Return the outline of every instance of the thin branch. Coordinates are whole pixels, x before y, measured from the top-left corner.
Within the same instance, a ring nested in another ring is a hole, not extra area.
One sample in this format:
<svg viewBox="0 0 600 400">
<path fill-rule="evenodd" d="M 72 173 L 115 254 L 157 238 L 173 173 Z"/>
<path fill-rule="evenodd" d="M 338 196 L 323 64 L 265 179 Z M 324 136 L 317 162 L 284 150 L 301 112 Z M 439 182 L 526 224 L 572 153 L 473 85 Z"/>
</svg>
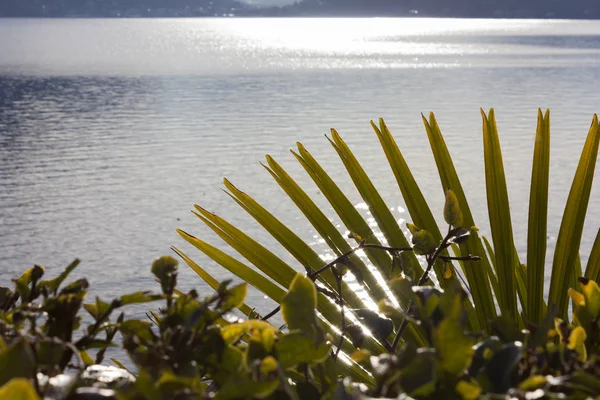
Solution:
<svg viewBox="0 0 600 400">
<path fill-rule="evenodd" d="M 378 249 L 386 251 L 390 253 L 402 252 L 407 251 L 413 251 L 413 248 L 409 247 L 389 247 L 380 245 L 372 244 L 365 244 L 361 247 L 363 248 L 367 248 Z"/>
<path fill-rule="evenodd" d="M 450 261 L 454 260 L 459 261 L 480 261 L 482 257 L 469 255 L 467 256 L 457 256 L 459 257 L 453 256 L 448 256 L 440 255 L 439 258 L 440 259 L 444 261 Z"/>
<path fill-rule="evenodd" d="M 356 252 L 363 249 L 376 249 L 385 251 L 390 253 L 394 253 L 408 251 L 413 251 L 413 249 L 409 247 L 389 247 L 380 245 L 372 244 L 367 244 L 364 239 L 355 247 L 349 250 L 336 258 L 319 269 L 313 272 L 308 273 L 307 277 L 314 281 L 322 273 L 330 269 L 335 265 L 341 262 Z M 272 317 L 280 311 L 280 305 L 273 310 L 261 319 L 265 321 Z M 341 303 L 344 301 L 341 299 Z"/>
<path fill-rule="evenodd" d="M 279 312 L 281 308 L 281 306 L 277 306 L 276 308 L 263 317 L 262 316 L 261 320 L 266 321 L 273 316 Z"/>
<path fill-rule="evenodd" d="M 442 252 L 449 246 L 449 240 L 453 237 L 452 232 L 452 227 L 450 226 L 447 234 L 442 241 L 440 245 L 433 254 L 432 256 L 427 258 L 428 263 L 425 271 L 424 271 L 417 284 L 417 286 L 421 286 L 425 284 L 429 279 L 429 275 L 435 263 L 440 256 Z M 404 330 L 408 324 L 408 319 L 404 318 L 402 323 L 397 332 L 391 347 L 391 352 L 395 352 L 399 342 L 401 336 Z M 406 307 L 408 311 L 412 305 L 412 300 L 411 299 Z"/>
</svg>

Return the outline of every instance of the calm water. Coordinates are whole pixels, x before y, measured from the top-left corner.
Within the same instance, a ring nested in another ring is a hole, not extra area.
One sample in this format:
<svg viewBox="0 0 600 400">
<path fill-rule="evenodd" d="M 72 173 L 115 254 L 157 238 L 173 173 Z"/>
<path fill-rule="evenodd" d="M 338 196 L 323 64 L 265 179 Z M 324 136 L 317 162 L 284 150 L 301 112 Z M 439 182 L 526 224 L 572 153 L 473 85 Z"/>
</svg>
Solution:
<svg viewBox="0 0 600 400">
<path fill-rule="evenodd" d="M 481 229 L 487 231 L 479 106 L 497 109 L 518 249 L 524 250 L 531 161 L 537 107 L 552 108 L 552 158 L 549 235 L 553 247 L 567 193 L 593 113 L 600 111 L 600 22 L 572 21 L 511 21 L 388 19 L 199 20 L 0 20 L 0 278 L 4 285 L 34 263 L 45 265 L 55 274 L 76 256 L 84 260 L 80 272 L 90 275 L 95 294 L 108 298 L 124 291 L 158 288 L 147 272 L 153 258 L 169 252 L 170 245 L 180 246 L 221 279 L 228 275 L 182 241 L 174 231 L 178 227 L 219 244 L 189 211 L 195 202 L 217 212 L 269 245 L 273 241 L 221 191 L 221 178 L 226 175 L 319 249 L 314 231 L 258 163 L 269 152 L 328 210 L 323 198 L 288 151 L 299 140 L 305 144 L 358 205 L 361 201 L 323 134 L 335 126 L 351 146 L 398 217 L 406 218 L 394 179 L 367 121 L 385 116 L 431 204 L 441 214 L 443 196 L 419 114 L 435 110 Z M 584 264 L 600 222 L 600 190 L 597 184 L 592 194 L 582 253 Z M 204 287 L 198 277 L 183 269 L 183 287 Z M 268 306 L 257 293 L 249 303 Z M 274 246 L 278 255 L 293 263 L 280 247 Z"/>
</svg>

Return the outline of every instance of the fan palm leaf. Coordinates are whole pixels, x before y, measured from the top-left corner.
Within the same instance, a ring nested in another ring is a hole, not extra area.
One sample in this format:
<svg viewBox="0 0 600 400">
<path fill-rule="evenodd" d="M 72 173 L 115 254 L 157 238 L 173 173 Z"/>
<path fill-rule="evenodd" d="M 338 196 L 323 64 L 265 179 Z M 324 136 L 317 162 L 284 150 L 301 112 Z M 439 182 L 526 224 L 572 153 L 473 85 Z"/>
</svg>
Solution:
<svg viewBox="0 0 600 400">
<path fill-rule="evenodd" d="M 372 215 L 380 232 L 370 226 L 339 186 L 301 143 L 291 153 L 318 187 L 351 236 L 345 237 L 316 203 L 273 157 L 267 155 L 264 167 L 313 227 L 335 256 L 347 255 L 346 265 L 362 289 L 356 291 L 345 281 L 338 287 L 334 272 L 312 247 L 249 195 L 225 179 L 226 193 L 288 251 L 297 263 L 286 263 L 252 237 L 217 215 L 197 205 L 193 213 L 233 249 L 248 261 L 252 267 L 184 231 L 178 231 L 183 238 L 217 263 L 279 303 L 298 270 L 303 268 L 319 287 L 318 310 L 331 334 L 338 335 L 342 317 L 339 305 L 326 296 L 342 291 L 345 311 L 352 321 L 360 321 L 358 310 L 388 303 L 410 306 L 386 285 L 386 281 L 420 276 L 424 271 L 419 259 L 410 249 L 410 241 L 353 152 L 337 131 L 331 129 L 331 136 L 327 138 L 342 162 L 349 176 Z M 508 315 L 522 326 L 527 322 L 539 322 L 546 308 L 543 294 L 546 261 L 550 135 L 550 115 L 539 110 L 531 177 L 527 250 L 527 266 L 521 264 L 515 247 L 507 186 L 494 110 L 482 112 L 485 173 L 491 243 L 479 234 L 467 199 L 440 128 L 433 113 L 423 120 L 444 193 L 450 188 L 455 195 L 463 215 L 461 226 L 471 230 L 471 235 L 463 243 L 451 245 L 453 256 L 445 251 L 444 258 L 433 265 L 436 281 L 442 288 L 452 285 L 460 285 L 471 294 L 465 301 L 471 330 L 491 331 L 490 322 L 500 313 Z M 562 316 L 567 312 L 568 289 L 572 287 L 581 269 L 579 250 L 591 189 L 600 138 L 598 119 L 594 116 L 567 201 L 552 265 L 549 303 L 556 304 Z M 382 119 L 379 124 L 371 123 L 413 222 L 430 233 L 439 244 L 444 236 L 396 141 Z M 585 277 L 598 280 L 600 273 L 600 235 L 599 231 L 585 270 Z M 212 288 L 217 281 L 180 249 L 174 249 Z M 409 323 L 401 338 L 419 345 L 426 339 L 419 328 Z M 369 337 L 365 346 L 376 353 L 389 349 L 390 337 Z M 355 362 L 348 369 L 368 380 Z M 239 309 L 248 316 L 252 309 L 245 303 Z M 349 341 L 343 341 L 344 350 L 352 351 Z M 459 273 L 455 273 L 457 266 L 450 262 L 458 257 Z"/>
</svg>

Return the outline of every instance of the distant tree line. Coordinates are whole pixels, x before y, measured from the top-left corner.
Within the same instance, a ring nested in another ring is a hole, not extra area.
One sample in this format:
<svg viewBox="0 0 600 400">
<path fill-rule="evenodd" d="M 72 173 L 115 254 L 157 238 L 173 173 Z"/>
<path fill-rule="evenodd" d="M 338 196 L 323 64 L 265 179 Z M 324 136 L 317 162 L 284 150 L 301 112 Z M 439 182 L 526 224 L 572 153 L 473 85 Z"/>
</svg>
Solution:
<svg viewBox="0 0 600 400">
<path fill-rule="evenodd" d="M 421 16 L 425 17 L 512 18 L 600 18 L 600 0 L 595 0 L 305 0 L 280 8 L 271 8 L 269 11 L 282 15 L 299 15 L 372 16 Z"/>
<path fill-rule="evenodd" d="M 409 0 L 302 0 L 286 6 L 260 8 L 235 0 L 0 0 L 0 17 L 24 17 L 28 16 L 43 17 L 85 16 L 94 17 L 144 17 L 197 16 L 218 16 L 234 14 L 240 16 L 414 16 L 437 17 L 528 18 L 600 18 L 600 0 Z"/>
<path fill-rule="evenodd" d="M 72 17 L 76 16 L 95 17 L 158 17 L 195 16 L 211 16 L 235 13 L 242 9 L 253 9 L 244 3 L 234 0 L 0 0 L 0 17 Z"/>
</svg>

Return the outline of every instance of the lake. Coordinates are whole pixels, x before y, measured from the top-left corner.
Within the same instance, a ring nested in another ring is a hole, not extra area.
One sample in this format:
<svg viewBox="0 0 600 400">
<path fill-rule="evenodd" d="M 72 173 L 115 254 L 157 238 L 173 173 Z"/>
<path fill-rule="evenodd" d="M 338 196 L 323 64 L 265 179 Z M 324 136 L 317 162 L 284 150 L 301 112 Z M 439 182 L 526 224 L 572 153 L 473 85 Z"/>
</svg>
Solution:
<svg viewBox="0 0 600 400">
<path fill-rule="evenodd" d="M 34 263 L 45 265 L 54 276 L 76 256 L 83 260 L 78 276 L 85 274 L 91 279 L 92 293 L 108 299 L 128 290 L 160 289 L 148 272 L 153 258 L 170 253 L 171 244 L 182 248 L 220 280 L 229 275 L 185 243 L 174 230 L 179 227 L 214 244 L 220 243 L 190 211 L 195 203 L 218 213 L 260 240 L 296 267 L 294 261 L 221 190 L 224 175 L 247 192 L 320 251 L 325 251 L 314 230 L 259 163 L 267 152 L 277 159 L 326 211 L 331 209 L 289 151 L 300 140 L 324 166 L 358 207 L 362 201 L 324 135 L 334 126 L 347 141 L 398 218 L 409 219 L 389 166 L 368 121 L 384 116 L 431 205 L 441 219 L 443 194 L 419 114 L 435 111 L 482 233 L 487 233 L 480 108 L 496 108 L 510 194 L 516 244 L 523 257 L 526 243 L 527 207 L 537 107 L 552 109 L 552 136 L 549 237 L 549 262 L 570 185 L 593 113 L 600 111 L 600 21 L 405 19 L 264 19 L 56 20 L 0 19 L 0 277 L 3 285 Z M 595 184 L 581 250 L 584 266 L 600 222 L 600 186 Z M 206 285 L 184 266 L 180 285 L 208 294 Z M 271 306 L 255 292 L 248 302 L 264 312 Z"/>
</svg>

